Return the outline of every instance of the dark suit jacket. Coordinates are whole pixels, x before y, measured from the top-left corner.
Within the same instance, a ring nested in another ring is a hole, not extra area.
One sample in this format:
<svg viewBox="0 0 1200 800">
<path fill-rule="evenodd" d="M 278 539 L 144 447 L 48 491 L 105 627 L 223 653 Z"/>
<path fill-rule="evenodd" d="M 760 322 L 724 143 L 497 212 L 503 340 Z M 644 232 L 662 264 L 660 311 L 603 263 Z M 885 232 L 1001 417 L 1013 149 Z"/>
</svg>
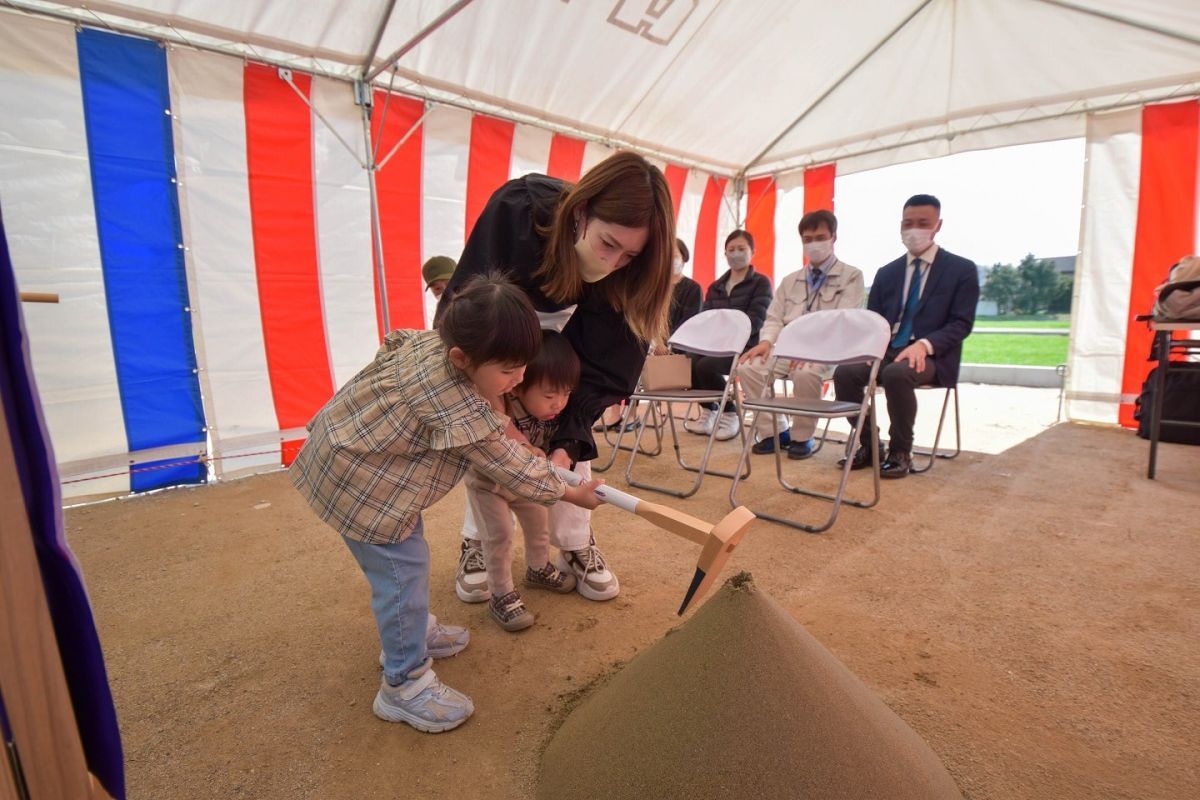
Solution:
<svg viewBox="0 0 1200 800">
<path fill-rule="evenodd" d="M 939 246 L 918 306 L 913 329 L 914 339 L 927 339 L 933 346 L 937 385 L 948 387 L 956 385 L 961 361 L 962 343 L 972 329 L 980 291 L 976 266 L 972 261 L 953 254 Z M 903 314 L 906 257 L 902 256 L 879 270 L 869 292 L 867 308 L 880 314 L 894 327 Z"/>
</svg>

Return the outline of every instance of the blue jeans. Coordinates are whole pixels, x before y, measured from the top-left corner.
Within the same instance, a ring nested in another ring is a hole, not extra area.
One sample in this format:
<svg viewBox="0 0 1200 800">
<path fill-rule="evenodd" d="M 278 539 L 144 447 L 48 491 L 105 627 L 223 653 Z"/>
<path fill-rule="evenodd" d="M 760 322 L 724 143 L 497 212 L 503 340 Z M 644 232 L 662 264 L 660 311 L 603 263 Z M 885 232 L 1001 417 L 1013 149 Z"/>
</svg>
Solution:
<svg viewBox="0 0 1200 800">
<path fill-rule="evenodd" d="M 423 519 L 408 538 L 395 544 L 369 544 L 347 537 L 342 537 L 366 576 L 372 591 L 372 610 L 376 620 L 384 655 L 384 677 L 390 685 L 398 685 L 408 679 L 408 675 L 426 662 L 426 636 L 428 619 L 430 555 L 427 543 L 423 536 Z"/>
</svg>

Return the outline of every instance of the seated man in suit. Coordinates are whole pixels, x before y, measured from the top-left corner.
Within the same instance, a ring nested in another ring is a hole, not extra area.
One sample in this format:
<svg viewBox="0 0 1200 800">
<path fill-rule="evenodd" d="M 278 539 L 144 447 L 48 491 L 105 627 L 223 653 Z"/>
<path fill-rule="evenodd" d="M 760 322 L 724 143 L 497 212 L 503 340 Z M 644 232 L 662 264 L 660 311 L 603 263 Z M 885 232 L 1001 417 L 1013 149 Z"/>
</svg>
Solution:
<svg viewBox="0 0 1200 800">
<path fill-rule="evenodd" d="M 881 466 L 881 477 L 902 478 L 910 472 L 914 422 L 917 410 L 915 387 L 931 383 L 949 388 L 957 383 L 963 339 L 971 332 L 980 291 L 975 263 L 939 247 L 933 240 L 942 225 L 938 198 L 921 193 L 908 199 L 904 205 L 901 224 L 901 239 L 908 253 L 880 269 L 869 291 L 867 308 L 887 318 L 893 333 L 878 380 L 885 393 L 890 420 L 889 448 Z M 859 403 L 869 379 L 868 364 L 838 366 L 834 376 L 836 399 Z M 853 457 L 852 468 L 859 469 L 871 466 L 870 432 L 873 420 L 863 427 L 860 445 Z"/>
<path fill-rule="evenodd" d="M 821 397 L 824 381 L 832 375 L 832 368 L 815 364 L 779 362 L 768 380 L 767 365 L 775 342 L 785 326 L 805 313 L 821 310 L 861 307 L 864 295 L 864 280 L 860 270 L 841 261 L 833 251 L 837 237 L 837 219 L 831 211 L 822 209 L 809 212 L 802 217 L 798 226 L 808 266 L 783 278 L 767 311 L 766 319 L 761 329 L 759 343 L 745 352 L 740 359 L 738 373 L 744 396 L 755 399 L 764 397 L 769 381 L 790 376 L 792 383 L 792 396 L 815 400 Z M 777 447 L 787 449 L 788 457 L 794 459 L 809 458 L 814 450 L 813 436 L 818 420 L 812 418 L 780 416 L 778 443 L 773 436 L 773 422 L 770 414 L 762 413 L 757 418 L 757 443 L 751 448 L 754 454 L 773 454 Z"/>
</svg>

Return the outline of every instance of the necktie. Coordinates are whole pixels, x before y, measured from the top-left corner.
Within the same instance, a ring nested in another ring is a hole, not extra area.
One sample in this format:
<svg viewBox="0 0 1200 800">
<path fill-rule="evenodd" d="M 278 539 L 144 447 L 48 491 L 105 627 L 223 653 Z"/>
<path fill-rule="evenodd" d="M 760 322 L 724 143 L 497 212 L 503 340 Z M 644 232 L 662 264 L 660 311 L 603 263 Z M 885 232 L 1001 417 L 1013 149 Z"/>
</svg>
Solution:
<svg viewBox="0 0 1200 800">
<path fill-rule="evenodd" d="M 921 267 L 922 263 L 920 259 L 914 259 L 912 263 L 913 269 L 910 285 L 898 330 L 891 343 L 892 347 L 897 349 L 906 347 L 912 337 L 913 323 L 919 301 L 921 289 Z"/>
</svg>

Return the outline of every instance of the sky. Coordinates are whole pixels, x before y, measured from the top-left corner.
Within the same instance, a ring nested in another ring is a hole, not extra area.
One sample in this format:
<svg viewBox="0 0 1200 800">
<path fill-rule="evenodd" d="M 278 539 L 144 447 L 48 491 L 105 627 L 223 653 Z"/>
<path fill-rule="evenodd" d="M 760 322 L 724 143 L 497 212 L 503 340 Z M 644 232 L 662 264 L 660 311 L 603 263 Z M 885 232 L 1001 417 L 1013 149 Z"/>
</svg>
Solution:
<svg viewBox="0 0 1200 800">
<path fill-rule="evenodd" d="M 1077 254 L 1083 193 L 1084 142 L 1083 138 L 965 153 L 836 177 L 835 209 L 839 225 L 836 252 L 841 260 L 863 270 L 868 285 L 877 269 L 904 253 L 898 234 L 903 202 L 914 193 L 934 194 L 942 202 L 943 228 L 935 239 L 940 245 L 985 267 L 997 263 L 1017 264 L 1028 252 L 1042 258 Z M 800 243 L 793 224 L 778 229 L 781 244 L 776 271 L 778 279 L 800 266 Z M 790 192 L 781 204 L 782 219 L 801 216 L 803 192 Z"/>
</svg>

